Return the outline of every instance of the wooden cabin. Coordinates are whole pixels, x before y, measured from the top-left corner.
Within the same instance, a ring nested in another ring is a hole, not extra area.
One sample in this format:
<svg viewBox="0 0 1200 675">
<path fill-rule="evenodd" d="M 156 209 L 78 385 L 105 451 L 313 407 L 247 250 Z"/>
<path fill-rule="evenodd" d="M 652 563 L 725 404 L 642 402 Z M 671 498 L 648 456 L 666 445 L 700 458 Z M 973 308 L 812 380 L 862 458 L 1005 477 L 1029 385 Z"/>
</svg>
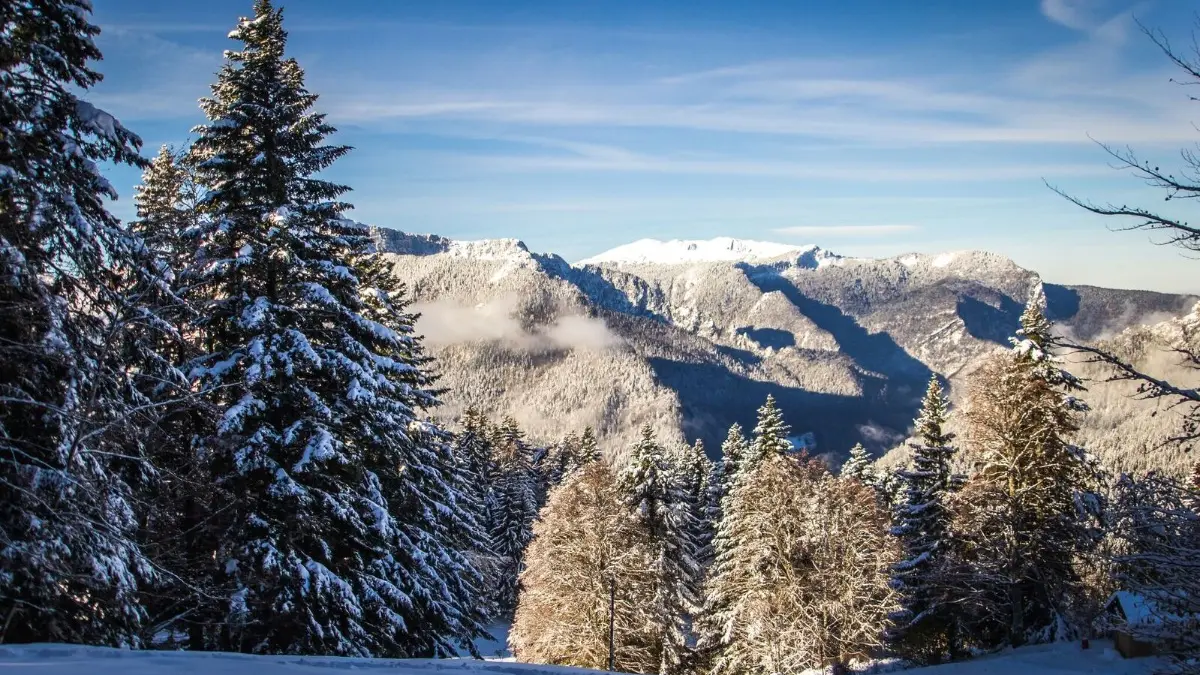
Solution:
<svg viewBox="0 0 1200 675">
<path fill-rule="evenodd" d="M 1125 658 L 1135 658 L 1152 656 L 1158 654 L 1158 645 L 1153 641 L 1139 635 L 1144 629 L 1161 623 L 1152 601 L 1138 594 L 1127 591 L 1117 591 L 1106 601 L 1102 614 L 1102 620 L 1105 626 L 1110 628 L 1111 635 L 1115 648 Z"/>
</svg>

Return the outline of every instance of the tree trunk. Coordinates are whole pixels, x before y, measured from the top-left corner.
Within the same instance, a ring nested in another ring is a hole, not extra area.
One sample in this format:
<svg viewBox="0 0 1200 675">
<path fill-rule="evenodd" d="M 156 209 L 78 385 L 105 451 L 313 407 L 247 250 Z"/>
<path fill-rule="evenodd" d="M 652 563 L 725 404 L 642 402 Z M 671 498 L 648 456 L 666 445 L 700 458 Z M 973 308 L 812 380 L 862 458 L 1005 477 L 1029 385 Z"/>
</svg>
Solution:
<svg viewBox="0 0 1200 675">
<path fill-rule="evenodd" d="M 1009 599 L 1011 607 L 1010 640 L 1010 644 L 1014 647 L 1021 646 L 1024 642 L 1025 635 L 1024 616 L 1024 590 L 1022 584 L 1018 582 L 1010 584 L 1009 593 Z"/>
</svg>

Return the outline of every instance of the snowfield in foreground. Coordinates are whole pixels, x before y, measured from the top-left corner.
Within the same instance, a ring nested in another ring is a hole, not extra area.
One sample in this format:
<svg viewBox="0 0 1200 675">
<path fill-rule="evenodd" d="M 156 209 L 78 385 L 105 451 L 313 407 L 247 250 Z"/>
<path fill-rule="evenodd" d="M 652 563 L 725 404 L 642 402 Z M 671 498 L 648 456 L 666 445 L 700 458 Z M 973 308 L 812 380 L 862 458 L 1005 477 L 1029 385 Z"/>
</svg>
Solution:
<svg viewBox="0 0 1200 675">
<path fill-rule="evenodd" d="M 1115 650 L 1110 642 L 1103 640 L 1093 640 L 1090 649 L 1082 650 L 1078 642 L 1041 645 L 1006 651 L 954 664 L 901 671 L 906 675 L 1078 675 L 1086 674 L 1135 675 L 1148 675 L 1165 665 L 1163 661 L 1151 658 L 1125 659 Z"/>
<path fill-rule="evenodd" d="M 133 651 L 69 645 L 42 644 L 38 645 L 0 646 L 0 675 L 318 675 L 349 671 L 385 673 L 392 675 L 532 675 L 544 673 L 553 675 L 591 673 L 596 671 L 579 669 L 466 659 L 420 660 L 405 660 L 286 656 L 255 656 L 239 654 L 150 651 Z"/>
<path fill-rule="evenodd" d="M 536 675 L 540 673 L 555 675 L 595 673 L 591 670 L 462 659 L 438 660 L 403 660 L 270 656 L 252 656 L 236 654 L 168 652 L 134 652 L 103 648 L 62 645 L 0 646 L 0 675 L 280 675 L 325 674 L 342 670 L 369 671 L 402 675 Z M 1163 663 L 1155 659 L 1122 659 L 1106 641 L 1095 641 L 1091 650 L 1082 651 L 1077 642 L 1029 647 L 955 664 L 904 671 L 908 675 L 1076 675 L 1105 673 L 1112 675 L 1148 675 Z"/>
</svg>

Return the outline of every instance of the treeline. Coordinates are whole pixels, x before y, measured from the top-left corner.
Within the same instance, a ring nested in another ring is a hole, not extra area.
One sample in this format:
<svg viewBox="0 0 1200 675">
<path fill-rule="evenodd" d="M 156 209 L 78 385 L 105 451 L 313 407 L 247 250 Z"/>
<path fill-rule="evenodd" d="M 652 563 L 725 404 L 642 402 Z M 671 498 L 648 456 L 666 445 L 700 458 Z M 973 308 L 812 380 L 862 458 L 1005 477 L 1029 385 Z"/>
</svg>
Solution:
<svg viewBox="0 0 1200 675">
<path fill-rule="evenodd" d="M 486 536 L 472 553 L 476 566 L 484 574 L 480 602 L 493 620 L 505 620 L 511 617 L 517 598 L 517 578 L 525 549 L 532 537 L 533 526 L 550 490 L 584 465 L 599 460 L 601 455 L 594 431 L 588 426 L 580 436 L 570 433 L 560 442 L 547 447 L 539 447 L 527 441 L 524 433 L 514 419 L 506 417 L 498 425 L 473 408 L 468 408 L 459 421 L 462 428 L 454 437 L 454 457 L 466 477 L 464 501 L 471 505 L 474 518 Z"/>
<path fill-rule="evenodd" d="M 705 472 L 702 453 L 663 449 L 647 431 L 624 468 L 592 461 L 551 491 L 527 551 L 510 645 L 520 661 L 607 668 L 611 593 L 617 669 L 630 672 L 764 674 L 790 672 L 890 655 L 914 664 L 937 664 L 1008 646 L 1087 637 L 1107 627 L 1101 609 L 1118 588 L 1141 595 L 1158 608 L 1153 637 L 1184 663 L 1198 655 L 1196 623 L 1200 610 L 1195 561 L 1200 558 L 1200 467 L 1190 487 L 1157 475 L 1112 477 L 1071 440 L 1086 409 L 1082 385 L 1055 357 L 1040 288 L 1027 307 L 1011 351 L 996 356 L 974 376 L 965 410 L 967 437 L 961 447 L 945 428 L 950 413 L 939 381 L 932 379 L 916 421 L 912 463 L 892 474 L 877 470 L 859 446 L 836 477 L 821 463 L 791 449 L 780 412 L 769 398 L 749 439 L 735 425 L 722 448 L 723 460 Z M 951 470 L 960 451 L 972 468 L 967 476 Z"/>
</svg>

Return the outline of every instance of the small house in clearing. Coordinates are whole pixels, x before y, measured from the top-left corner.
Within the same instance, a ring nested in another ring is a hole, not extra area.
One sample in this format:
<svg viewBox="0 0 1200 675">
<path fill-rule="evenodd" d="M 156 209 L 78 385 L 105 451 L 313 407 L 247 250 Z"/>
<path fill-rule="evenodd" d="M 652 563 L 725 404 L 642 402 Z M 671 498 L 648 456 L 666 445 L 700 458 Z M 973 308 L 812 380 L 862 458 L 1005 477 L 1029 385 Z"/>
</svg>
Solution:
<svg viewBox="0 0 1200 675">
<path fill-rule="evenodd" d="M 1106 627 L 1110 629 L 1113 642 L 1118 652 L 1125 658 L 1145 657 L 1154 655 L 1158 652 L 1157 643 L 1146 637 L 1146 633 L 1152 633 L 1155 626 L 1161 626 L 1162 620 L 1153 601 L 1139 594 L 1128 591 L 1117 591 L 1106 601 L 1101 619 Z"/>
</svg>

